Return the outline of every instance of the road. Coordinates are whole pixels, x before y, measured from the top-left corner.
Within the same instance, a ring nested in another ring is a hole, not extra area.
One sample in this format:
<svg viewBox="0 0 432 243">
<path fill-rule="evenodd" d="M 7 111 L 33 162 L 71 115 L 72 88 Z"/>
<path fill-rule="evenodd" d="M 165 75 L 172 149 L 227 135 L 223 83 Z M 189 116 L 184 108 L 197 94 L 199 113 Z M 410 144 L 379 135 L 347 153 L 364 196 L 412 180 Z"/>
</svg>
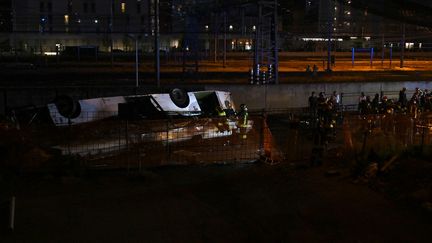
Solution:
<svg viewBox="0 0 432 243">
<path fill-rule="evenodd" d="M 280 62 L 279 75 L 280 83 L 330 82 L 360 82 L 367 81 L 378 82 L 401 81 L 417 81 L 432 80 L 432 61 L 424 60 L 405 60 L 405 67 L 401 69 L 396 62 L 390 69 L 387 62 L 381 67 L 381 63 L 375 63 L 372 69 L 367 61 L 361 61 L 353 67 L 349 59 L 338 60 L 330 73 L 325 71 L 325 63 L 315 57 L 305 60 L 289 60 Z M 110 85 L 135 86 L 135 66 L 133 62 L 116 62 L 113 67 L 108 63 L 83 62 L 78 64 L 65 62 L 63 63 L 49 63 L 33 69 L 0 69 L 0 86 L 7 87 L 36 86 L 55 86 L 82 85 L 91 86 Z M 200 61 L 197 73 L 194 67 L 190 67 L 189 71 L 183 72 L 183 67 L 180 63 L 172 62 L 161 64 L 161 85 L 198 84 L 210 83 L 215 84 L 250 84 L 250 69 L 252 64 L 250 60 L 228 60 L 226 67 L 222 67 L 222 62 L 214 63 L 210 61 Z M 139 85 L 156 85 L 153 64 L 149 62 L 143 62 L 140 66 Z M 317 76 L 305 72 L 307 65 L 318 65 L 318 70 Z"/>
</svg>

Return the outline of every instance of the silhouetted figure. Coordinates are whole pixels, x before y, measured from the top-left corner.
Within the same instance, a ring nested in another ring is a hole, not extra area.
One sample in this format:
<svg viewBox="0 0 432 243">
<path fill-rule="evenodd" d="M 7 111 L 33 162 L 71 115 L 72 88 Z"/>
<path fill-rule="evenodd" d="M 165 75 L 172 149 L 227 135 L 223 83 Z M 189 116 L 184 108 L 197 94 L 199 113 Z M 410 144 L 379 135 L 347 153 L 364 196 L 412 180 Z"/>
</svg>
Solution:
<svg viewBox="0 0 432 243">
<path fill-rule="evenodd" d="M 380 102 L 379 95 L 380 94 L 376 93 L 373 100 L 372 101 L 371 105 L 372 111 L 372 112 L 376 114 L 377 113 L 379 113 L 379 108 Z"/>
<path fill-rule="evenodd" d="M 318 67 L 314 64 L 313 69 L 313 76 L 316 76 L 318 71 Z"/>
<path fill-rule="evenodd" d="M 308 101 L 311 115 L 314 116 L 316 116 L 317 112 L 318 101 L 318 97 L 316 96 L 314 90 L 311 94 L 311 96 L 309 96 Z"/>
<path fill-rule="evenodd" d="M 399 93 L 399 97 L 398 101 L 400 104 L 402 108 L 406 108 L 407 106 L 408 101 L 407 99 L 406 92 L 406 88 L 404 87 Z"/>
</svg>

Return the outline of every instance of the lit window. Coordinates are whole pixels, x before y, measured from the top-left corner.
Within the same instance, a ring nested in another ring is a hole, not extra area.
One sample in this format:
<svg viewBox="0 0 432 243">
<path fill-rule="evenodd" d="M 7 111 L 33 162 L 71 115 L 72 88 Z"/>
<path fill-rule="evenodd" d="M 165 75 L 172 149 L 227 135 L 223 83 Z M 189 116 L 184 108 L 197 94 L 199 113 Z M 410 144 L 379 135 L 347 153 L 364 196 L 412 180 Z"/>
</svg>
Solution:
<svg viewBox="0 0 432 243">
<path fill-rule="evenodd" d="M 126 4 L 127 3 L 123 2 L 121 4 L 121 12 L 124 13 L 126 12 Z"/>
<path fill-rule="evenodd" d="M 69 15 L 64 15 L 64 24 L 67 25 L 69 24 Z"/>
</svg>

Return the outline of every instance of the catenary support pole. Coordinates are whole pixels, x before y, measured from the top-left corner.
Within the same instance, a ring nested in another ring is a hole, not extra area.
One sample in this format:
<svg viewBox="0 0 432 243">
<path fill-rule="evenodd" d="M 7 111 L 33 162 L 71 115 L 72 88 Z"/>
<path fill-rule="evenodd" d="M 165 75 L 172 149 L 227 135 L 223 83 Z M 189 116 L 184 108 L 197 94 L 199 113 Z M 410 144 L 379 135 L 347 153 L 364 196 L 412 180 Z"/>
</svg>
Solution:
<svg viewBox="0 0 432 243">
<path fill-rule="evenodd" d="M 403 23 L 402 26 L 402 37 L 401 44 L 400 49 L 401 47 L 400 62 L 400 68 L 403 68 L 404 66 L 404 62 L 405 46 L 405 23 Z"/>
<path fill-rule="evenodd" d="M 138 43 L 138 38 L 139 37 L 135 36 L 135 64 L 136 80 L 136 88 L 140 87 L 139 86 L 139 60 Z"/>
<path fill-rule="evenodd" d="M 155 7 L 154 5 L 155 11 L 155 29 L 154 34 L 155 40 L 155 73 L 156 77 L 155 77 L 158 89 L 159 87 L 160 89 L 160 55 L 159 51 L 160 47 L 159 24 L 159 0 L 155 0 Z"/>
<path fill-rule="evenodd" d="M 223 68 L 227 67 L 226 66 L 226 62 L 227 42 L 227 15 L 225 11 L 224 13 L 224 35 L 223 52 Z"/>
</svg>

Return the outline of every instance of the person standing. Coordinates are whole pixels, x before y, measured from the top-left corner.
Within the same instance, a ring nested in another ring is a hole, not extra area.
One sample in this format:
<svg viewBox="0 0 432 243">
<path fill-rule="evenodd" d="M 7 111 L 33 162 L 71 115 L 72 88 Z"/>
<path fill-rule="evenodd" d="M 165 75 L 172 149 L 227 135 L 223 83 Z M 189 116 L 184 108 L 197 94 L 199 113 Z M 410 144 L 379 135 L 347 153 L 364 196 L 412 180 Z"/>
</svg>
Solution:
<svg viewBox="0 0 432 243">
<path fill-rule="evenodd" d="M 310 97 L 309 95 L 308 101 L 311 115 L 314 116 L 315 116 L 317 112 L 318 98 L 319 97 L 315 96 L 315 92 L 313 90 Z"/>
<path fill-rule="evenodd" d="M 412 96 L 410 100 L 410 107 L 409 112 L 416 115 L 419 107 L 420 97 L 420 89 L 418 88 L 416 88 L 415 91 Z"/>
<path fill-rule="evenodd" d="M 358 108 L 359 112 L 362 113 L 365 111 L 366 105 L 366 97 L 364 93 L 365 92 L 361 92 L 359 99 Z"/>
<path fill-rule="evenodd" d="M 340 95 L 335 91 L 333 91 L 333 92 L 330 99 L 331 99 L 332 105 L 333 105 L 333 109 L 336 110 L 339 108 L 340 102 Z"/>
<path fill-rule="evenodd" d="M 380 101 L 379 95 L 380 94 L 376 93 L 372 101 L 371 108 L 372 106 L 372 112 L 376 114 L 379 113 L 379 109 Z"/>
<path fill-rule="evenodd" d="M 399 97 L 398 101 L 401 106 L 402 109 L 406 108 L 408 102 L 406 94 L 406 89 L 404 86 L 403 88 L 399 93 Z"/>
<path fill-rule="evenodd" d="M 246 127 L 248 123 L 248 109 L 245 103 L 240 105 L 240 110 L 237 115 L 240 122 L 240 127 Z"/>
</svg>

